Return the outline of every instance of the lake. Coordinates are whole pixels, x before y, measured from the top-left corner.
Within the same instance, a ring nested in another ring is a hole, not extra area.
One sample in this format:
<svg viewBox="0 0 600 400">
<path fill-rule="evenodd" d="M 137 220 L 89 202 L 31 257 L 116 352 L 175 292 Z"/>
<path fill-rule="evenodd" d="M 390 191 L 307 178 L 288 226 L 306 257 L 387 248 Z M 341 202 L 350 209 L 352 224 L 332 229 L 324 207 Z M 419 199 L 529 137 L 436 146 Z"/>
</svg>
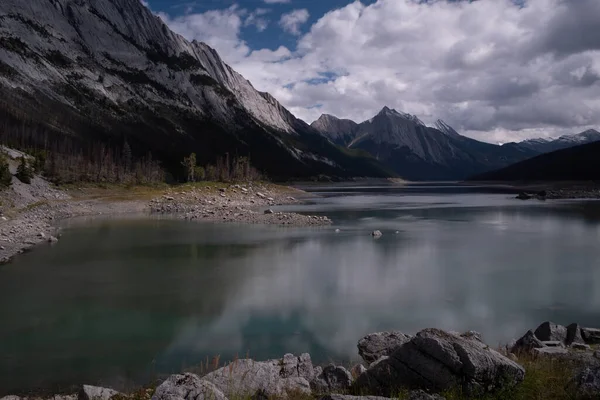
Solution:
<svg viewBox="0 0 600 400">
<path fill-rule="evenodd" d="M 358 359 L 356 343 L 365 334 L 382 330 L 399 330 L 411 334 L 429 326 L 458 331 L 477 330 L 491 346 L 505 343 L 546 320 L 564 324 L 600 325 L 600 202 L 590 201 L 519 201 L 509 189 L 444 184 L 413 184 L 402 186 L 314 186 L 307 189 L 318 195 L 305 204 L 275 208 L 279 210 L 328 215 L 336 223 L 332 227 L 304 228 L 207 224 L 151 218 L 73 220 L 65 223 L 63 237 L 56 246 L 42 246 L 0 268 L 0 395 L 36 389 L 55 391 L 80 383 L 100 384 L 126 390 L 161 375 L 193 368 L 218 355 L 221 362 L 238 357 L 277 358 L 286 353 L 309 352 L 318 364 L 333 361 L 346 364 Z M 376 228 L 384 233 L 379 240 L 369 235 Z"/>
</svg>

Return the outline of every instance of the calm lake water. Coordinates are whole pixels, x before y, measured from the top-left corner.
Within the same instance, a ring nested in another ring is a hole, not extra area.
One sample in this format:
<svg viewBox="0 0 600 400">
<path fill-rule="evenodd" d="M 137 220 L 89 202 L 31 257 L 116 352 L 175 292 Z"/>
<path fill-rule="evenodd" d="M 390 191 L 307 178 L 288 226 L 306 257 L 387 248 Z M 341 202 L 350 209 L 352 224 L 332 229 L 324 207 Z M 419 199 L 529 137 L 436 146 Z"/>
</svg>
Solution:
<svg viewBox="0 0 600 400">
<path fill-rule="evenodd" d="M 71 221 L 66 225 L 62 240 L 55 246 L 41 247 L 0 268 L 0 395 L 31 389 L 57 390 L 78 383 L 102 384 L 124 389 L 165 373 L 178 372 L 218 355 L 222 361 L 248 355 L 258 359 L 277 358 L 288 352 L 309 352 L 316 362 L 357 360 L 357 339 L 370 332 L 396 329 L 412 334 L 425 327 L 480 331 L 489 345 L 506 342 L 547 319 L 564 324 L 600 325 L 600 203 L 591 201 L 523 202 L 501 189 L 433 184 L 396 187 L 312 187 L 323 196 L 303 205 L 278 208 L 314 214 L 326 214 L 335 221 L 334 227 L 308 228 L 222 225 L 155 219 Z M 369 233 L 378 228 L 384 237 L 374 240 Z"/>
</svg>

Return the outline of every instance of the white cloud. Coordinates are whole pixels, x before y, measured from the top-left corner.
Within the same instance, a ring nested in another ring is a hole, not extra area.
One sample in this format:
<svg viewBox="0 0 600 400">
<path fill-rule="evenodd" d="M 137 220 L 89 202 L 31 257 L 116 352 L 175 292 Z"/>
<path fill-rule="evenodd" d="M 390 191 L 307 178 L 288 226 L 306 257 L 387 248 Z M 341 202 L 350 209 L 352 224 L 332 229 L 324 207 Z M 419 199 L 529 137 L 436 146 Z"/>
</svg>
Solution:
<svg viewBox="0 0 600 400">
<path fill-rule="evenodd" d="M 300 35 L 300 26 L 306 23 L 310 15 L 307 9 L 298 9 L 292 11 L 288 13 L 283 14 L 280 19 L 279 23 L 283 30 L 291 34 L 296 35 Z"/>
<path fill-rule="evenodd" d="M 380 0 L 368 7 L 358 1 L 324 15 L 299 39 L 296 51 L 281 47 L 275 51 L 267 50 L 251 51 L 240 36 L 240 28 L 249 14 L 236 7 L 167 20 L 171 28 L 189 38 L 205 41 L 217 49 L 223 58 L 261 90 L 270 92 L 296 115 L 309 122 L 326 113 L 360 121 L 369 118 L 385 105 L 418 115 L 427 123 L 441 117 L 461 132 L 483 140 L 502 142 L 527 137 L 557 135 L 600 126 L 600 34 L 594 16 L 600 15 L 600 2 L 593 0 L 566 2 L 562 0 L 529 0 L 521 7 L 508 0 L 482 0 L 475 2 L 461 2 L 402 0 Z M 308 20 L 307 12 L 282 24 L 292 33 L 298 33 L 300 24 Z"/>
<path fill-rule="evenodd" d="M 261 8 L 257 8 L 256 10 L 248 14 L 244 22 L 244 26 L 254 25 L 259 32 L 263 32 L 268 26 L 269 20 L 264 16 L 270 12 L 270 9 Z"/>
<path fill-rule="evenodd" d="M 262 0 L 265 2 L 263 3 L 272 4 L 287 4 L 291 2 L 291 0 Z"/>
</svg>

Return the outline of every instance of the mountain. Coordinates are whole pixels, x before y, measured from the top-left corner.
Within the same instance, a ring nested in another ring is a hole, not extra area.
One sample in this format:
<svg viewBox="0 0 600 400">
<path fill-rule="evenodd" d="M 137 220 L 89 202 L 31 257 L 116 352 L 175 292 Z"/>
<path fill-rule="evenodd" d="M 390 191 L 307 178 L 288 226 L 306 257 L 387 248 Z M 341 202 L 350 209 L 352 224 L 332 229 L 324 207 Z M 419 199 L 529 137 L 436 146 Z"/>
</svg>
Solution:
<svg viewBox="0 0 600 400">
<path fill-rule="evenodd" d="M 327 137 L 337 144 L 343 145 L 347 142 L 351 141 L 358 126 L 357 122 L 347 119 L 340 119 L 328 114 L 323 114 L 315 121 L 310 125 L 321 133 L 326 133 Z"/>
<path fill-rule="evenodd" d="M 274 178 L 307 177 L 322 174 L 344 177 L 357 176 L 389 176 L 375 159 L 361 157 L 337 147 L 304 122 L 296 118 L 269 94 L 260 92 L 222 60 L 214 49 L 197 41 L 190 42 L 176 34 L 137 0 L 1 0 L 0 5 L 0 129 L 3 141 L 16 141 L 22 146 L 67 149 L 71 152 L 96 153 L 98 149 L 122 147 L 126 139 L 135 155 L 144 155 L 149 151 L 175 173 L 179 170 L 182 157 L 196 151 L 200 163 L 212 162 L 224 154 L 249 156 L 256 167 Z"/>
<path fill-rule="evenodd" d="M 411 180 L 460 180 L 477 173 L 493 170 L 539 154 L 527 148 L 515 147 L 503 147 L 474 140 L 460 135 L 451 126 L 438 119 L 435 128 L 426 126 L 418 117 L 384 107 L 376 116 L 359 124 L 353 124 L 347 120 L 337 120 L 331 116 L 323 116 L 310 125 L 334 142 L 350 149 L 359 149 L 367 152 L 404 178 Z"/>
<path fill-rule="evenodd" d="M 496 171 L 474 176 L 469 179 L 475 181 L 596 181 L 600 180 L 600 142 L 593 142 L 548 153 L 526 160 Z"/>
<path fill-rule="evenodd" d="M 600 141 L 600 132 L 592 129 L 576 134 L 568 135 L 564 135 L 556 139 L 546 139 L 542 138 L 526 140 L 521 142 L 515 143 L 518 145 L 540 153 L 546 153 L 583 144 Z"/>
</svg>

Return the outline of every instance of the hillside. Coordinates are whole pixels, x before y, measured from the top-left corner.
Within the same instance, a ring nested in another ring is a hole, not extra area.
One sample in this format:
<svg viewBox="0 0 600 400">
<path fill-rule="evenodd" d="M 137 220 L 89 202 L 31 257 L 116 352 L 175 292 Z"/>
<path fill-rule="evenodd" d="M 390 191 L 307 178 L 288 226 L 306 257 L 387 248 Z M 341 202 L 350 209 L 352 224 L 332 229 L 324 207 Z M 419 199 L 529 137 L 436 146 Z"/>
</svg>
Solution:
<svg viewBox="0 0 600 400">
<path fill-rule="evenodd" d="M 341 177 L 390 175 L 374 160 L 343 152 L 302 121 L 296 118 L 270 95 L 255 90 L 251 83 L 223 62 L 215 50 L 197 41 L 190 42 L 173 32 L 137 0 L 30 0 L 25 8 L 22 0 L 3 0 L 0 5 L 0 138 L 6 144 L 21 148 L 41 148 L 66 156 L 78 155 L 98 164 L 126 156 L 120 152 L 126 142 L 134 157 L 157 159 L 175 176 L 181 175 L 181 159 L 192 151 L 197 154 L 199 164 L 214 163 L 221 156 L 250 156 L 253 165 L 273 178 L 309 177 L 321 174 Z"/>
<path fill-rule="evenodd" d="M 475 181 L 595 181 L 600 180 L 600 142 L 596 142 L 560 150 L 538 156 L 492 172 L 473 176 L 468 180 Z"/>
</svg>

